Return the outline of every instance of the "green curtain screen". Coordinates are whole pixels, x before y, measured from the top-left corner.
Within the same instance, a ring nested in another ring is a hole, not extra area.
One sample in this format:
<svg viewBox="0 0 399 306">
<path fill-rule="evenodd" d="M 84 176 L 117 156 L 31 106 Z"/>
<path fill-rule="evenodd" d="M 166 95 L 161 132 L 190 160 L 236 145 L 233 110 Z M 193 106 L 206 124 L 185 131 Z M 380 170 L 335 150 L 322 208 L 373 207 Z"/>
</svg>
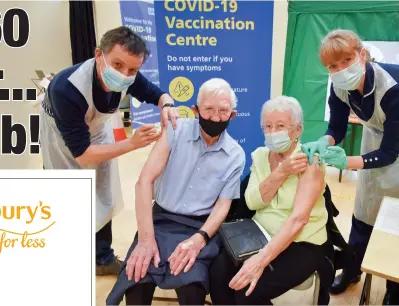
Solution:
<svg viewBox="0 0 399 306">
<path fill-rule="evenodd" d="M 323 135 L 327 129 L 328 123 L 324 121 L 325 104 L 327 91 L 328 73 L 320 62 L 318 54 L 321 40 L 330 31 L 338 28 L 354 30 L 364 41 L 399 41 L 399 1 L 289 1 L 287 37 L 286 47 L 283 91 L 285 95 L 296 97 L 303 107 L 305 120 L 304 131 L 302 138 L 302 142 L 314 141 Z M 358 155 L 360 151 L 360 142 L 363 128 L 359 126 L 356 129 L 354 151 L 354 155 Z M 351 138 L 352 126 L 348 126 L 347 140 Z M 348 153 L 349 141 L 346 141 L 345 149 Z"/>
</svg>

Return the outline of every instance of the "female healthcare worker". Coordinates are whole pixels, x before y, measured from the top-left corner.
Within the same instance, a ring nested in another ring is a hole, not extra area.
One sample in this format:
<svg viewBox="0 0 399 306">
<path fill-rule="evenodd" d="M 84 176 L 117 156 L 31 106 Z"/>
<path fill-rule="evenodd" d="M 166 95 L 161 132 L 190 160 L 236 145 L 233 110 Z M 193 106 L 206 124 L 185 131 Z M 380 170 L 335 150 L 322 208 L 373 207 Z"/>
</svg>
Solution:
<svg viewBox="0 0 399 306">
<path fill-rule="evenodd" d="M 397 159 L 399 152 L 399 84 L 399 65 L 386 64 L 370 62 L 360 39 L 356 34 L 348 30 L 334 30 L 327 35 L 323 41 L 320 51 L 321 62 L 328 70 L 332 83 L 329 100 L 330 118 L 328 129 L 324 136 L 317 141 L 304 144 L 303 149 L 308 155 L 311 164 L 313 154 L 317 152 L 323 157 L 325 161 L 341 169 L 359 169 L 354 213 L 349 241 L 355 252 L 355 257 L 335 280 L 330 292 L 336 294 L 344 292 L 351 283 L 356 283 L 360 281 L 361 272 L 360 268 L 380 206 L 383 196 L 390 196 L 399 198 L 399 175 L 395 172 L 399 171 L 399 163 Z M 353 156 L 347 157 L 344 150 L 339 147 L 332 147 L 342 141 L 346 134 L 350 108 L 358 116 L 363 125 L 363 134 L 361 146 L 361 156 Z M 384 298 L 384 305 L 399 304 L 399 284 L 387 281 L 387 291 Z"/>
</svg>

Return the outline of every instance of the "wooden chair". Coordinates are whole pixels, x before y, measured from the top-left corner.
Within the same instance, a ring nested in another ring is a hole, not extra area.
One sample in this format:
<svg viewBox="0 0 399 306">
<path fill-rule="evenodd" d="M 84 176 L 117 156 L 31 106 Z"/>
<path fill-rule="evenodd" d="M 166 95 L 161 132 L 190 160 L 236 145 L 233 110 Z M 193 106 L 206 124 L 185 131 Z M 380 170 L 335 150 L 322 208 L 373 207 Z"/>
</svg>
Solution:
<svg viewBox="0 0 399 306">
<path fill-rule="evenodd" d="M 301 291 L 305 291 L 311 288 L 314 283 L 313 301 L 312 305 L 318 305 L 319 294 L 320 288 L 320 279 L 318 273 L 316 272 L 315 274 L 310 277 L 304 282 L 300 285 L 292 289 L 293 290 Z M 178 304 L 179 303 L 177 297 L 158 297 L 154 296 L 153 299 L 154 301 L 167 302 L 174 302 Z M 212 304 L 209 300 L 209 296 L 207 296 L 207 298 L 205 302 L 205 305 L 212 305 Z"/>
</svg>

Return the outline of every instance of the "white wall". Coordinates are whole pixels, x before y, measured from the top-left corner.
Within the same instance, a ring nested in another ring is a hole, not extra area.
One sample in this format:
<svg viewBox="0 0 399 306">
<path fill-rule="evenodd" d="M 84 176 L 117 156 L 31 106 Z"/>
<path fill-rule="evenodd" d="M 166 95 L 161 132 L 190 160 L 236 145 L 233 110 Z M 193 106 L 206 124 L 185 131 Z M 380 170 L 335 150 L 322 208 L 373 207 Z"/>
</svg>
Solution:
<svg viewBox="0 0 399 306">
<path fill-rule="evenodd" d="M 30 78 L 36 78 L 35 69 L 42 70 L 46 73 L 52 72 L 56 73 L 72 64 L 69 30 L 69 2 L 65 1 L 0 1 L 0 11 L 3 15 L 7 9 L 18 7 L 26 10 L 29 16 L 30 22 L 30 34 L 28 43 L 23 48 L 17 49 L 8 48 L 4 43 L 0 43 L 0 69 L 4 69 L 5 73 L 5 79 L 0 82 L 0 88 L 30 88 L 35 87 Z M 21 156 L 10 156 L 0 155 L 0 169 L 21 169 L 36 168 L 40 167 L 40 155 L 30 155 L 27 151 Z M 0 114 L 13 114 L 14 120 L 29 127 L 29 114 L 36 113 L 36 110 L 30 106 L 29 102 L 0 102 Z"/>
<path fill-rule="evenodd" d="M 96 28 L 97 44 L 99 44 L 101 38 L 104 33 L 109 30 L 117 27 L 122 25 L 122 23 L 119 0 L 106 1 L 102 0 L 95 0 L 94 5 Z"/>
<path fill-rule="evenodd" d="M 284 70 L 284 63 L 286 40 L 286 32 L 288 20 L 288 0 L 275 0 L 274 10 L 273 33 L 272 67 L 271 84 L 271 97 L 281 95 Z M 119 0 L 108 1 L 100 0 L 95 0 L 95 7 L 97 35 L 98 43 L 103 34 L 108 30 L 122 25 L 120 11 Z"/>
<path fill-rule="evenodd" d="M 275 0 L 274 10 L 273 31 L 273 39 L 272 62 L 271 89 L 271 97 L 278 96 L 282 94 L 282 90 L 284 70 L 284 62 L 286 42 L 286 37 L 288 18 L 288 0 Z"/>
</svg>

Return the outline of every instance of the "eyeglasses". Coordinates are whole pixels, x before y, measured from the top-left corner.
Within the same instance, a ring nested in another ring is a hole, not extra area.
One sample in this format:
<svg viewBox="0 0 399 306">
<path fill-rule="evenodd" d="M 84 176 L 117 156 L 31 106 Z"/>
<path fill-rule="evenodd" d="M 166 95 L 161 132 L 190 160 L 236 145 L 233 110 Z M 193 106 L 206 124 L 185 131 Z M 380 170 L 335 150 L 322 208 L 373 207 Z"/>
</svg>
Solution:
<svg viewBox="0 0 399 306">
<path fill-rule="evenodd" d="M 279 124 L 275 125 L 269 124 L 265 124 L 267 125 L 261 126 L 261 127 L 264 133 L 269 133 L 273 131 L 273 128 L 276 131 L 281 131 L 288 130 L 295 125 L 290 124 L 292 125 Z"/>
<path fill-rule="evenodd" d="M 209 118 L 215 114 L 215 113 L 219 114 L 219 117 L 224 118 L 228 117 L 231 115 L 232 111 L 228 109 L 224 108 L 219 109 L 210 107 L 204 107 L 206 108 L 201 108 L 200 111 L 203 117 Z"/>
</svg>

